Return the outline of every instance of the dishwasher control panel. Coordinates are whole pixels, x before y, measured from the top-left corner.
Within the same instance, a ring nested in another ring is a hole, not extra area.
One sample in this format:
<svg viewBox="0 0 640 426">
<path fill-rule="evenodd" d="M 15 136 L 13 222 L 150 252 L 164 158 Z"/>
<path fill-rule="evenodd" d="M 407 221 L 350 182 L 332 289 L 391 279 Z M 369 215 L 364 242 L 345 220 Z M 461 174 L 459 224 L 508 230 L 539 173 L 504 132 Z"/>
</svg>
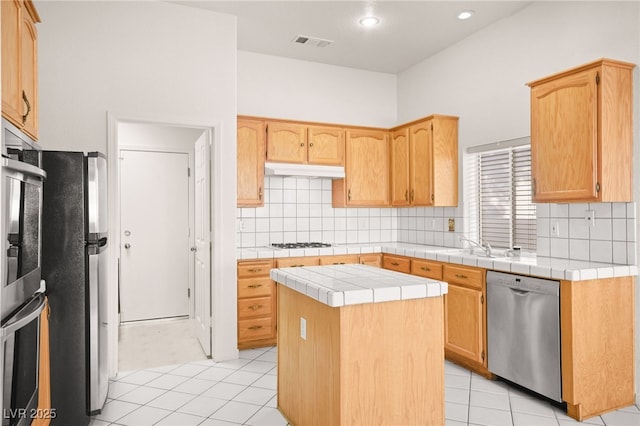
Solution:
<svg viewBox="0 0 640 426">
<path fill-rule="evenodd" d="M 499 285 L 522 291 L 530 291 L 538 293 L 552 294 L 559 295 L 559 281 L 545 279 L 507 273 L 492 271 L 487 271 L 486 281 L 488 286 L 491 285 Z"/>
</svg>

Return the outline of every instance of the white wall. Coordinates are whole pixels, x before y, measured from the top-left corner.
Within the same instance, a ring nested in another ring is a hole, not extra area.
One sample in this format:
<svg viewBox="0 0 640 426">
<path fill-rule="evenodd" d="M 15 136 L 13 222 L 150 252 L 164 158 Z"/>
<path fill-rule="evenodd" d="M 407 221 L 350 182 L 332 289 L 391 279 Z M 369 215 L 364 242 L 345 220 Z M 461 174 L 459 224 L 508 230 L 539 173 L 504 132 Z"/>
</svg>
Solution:
<svg viewBox="0 0 640 426">
<path fill-rule="evenodd" d="M 242 51 L 238 51 L 238 114 L 276 118 L 389 128 L 396 124 L 396 75 L 380 73 Z"/>
<path fill-rule="evenodd" d="M 525 84 L 530 81 L 604 57 L 626 61 L 640 65 L 640 2 L 537 2 L 522 11 L 475 34 L 398 75 L 398 118 L 401 123 L 435 112 L 460 116 L 459 145 L 461 152 L 466 147 L 530 135 L 529 89 Z M 640 83 L 640 72 L 637 66 L 634 72 L 634 164 L 635 200 L 640 200 L 640 144 L 638 87 Z M 636 390 L 640 389 L 640 291 L 636 290 L 636 369 Z M 627 256 L 633 261 L 639 249 L 629 248 Z M 640 236 L 630 236 L 626 239 L 632 244 L 639 244 Z M 626 228 L 640 233 L 640 227 L 631 225 Z M 616 209 L 615 205 L 603 203 L 604 209 Z M 628 212 L 626 217 L 637 218 L 637 213 Z M 640 392 L 636 391 L 636 402 L 640 402 Z"/>
<path fill-rule="evenodd" d="M 640 6 L 637 2 L 537 2 L 520 12 L 480 31 L 398 75 L 398 117 L 400 122 L 406 122 L 434 112 L 460 116 L 459 129 L 460 149 L 475 145 L 516 138 L 529 135 L 529 90 L 527 82 L 604 57 L 640 64 L 640 27 L 638 10 Z"/>
<path fill-rule="evenodd" d="M 235 303 L 228 302 L 236 299 L 235 231 L 229 224 L 235 223 L 236 158 L 236 17 L 229 16 L 164 2 L 35 2 L 43 23 L 38 25 L 39 39 L 39 65 L 40 135 L 43 149 L 92 150 L 107 151 L 107 112 L 115 113 L 119 119 L 131 117 L 156 122 L 210 127 L 216 125 L 217 131 L 213 149 L 213 177 L 212 204 L 214 215 L 213 301 L 214 305 L 214 359 L 237 358 Z M 116 264 L 112 254 L 110 263 Z"/>
</svg>

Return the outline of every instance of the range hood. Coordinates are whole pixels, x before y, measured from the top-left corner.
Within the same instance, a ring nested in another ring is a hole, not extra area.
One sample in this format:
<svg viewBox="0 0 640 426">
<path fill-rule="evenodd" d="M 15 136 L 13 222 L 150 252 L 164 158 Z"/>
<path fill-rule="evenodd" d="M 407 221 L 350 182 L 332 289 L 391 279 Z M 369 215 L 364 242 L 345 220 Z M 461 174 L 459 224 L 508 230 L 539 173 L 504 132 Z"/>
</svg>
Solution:
<svg viewBox="0 0 640 426">
<path fill-rule="evenodd" d="M 272 176 L 305 177 L 325 178 L 340 179 L 345 177 L 345 172 L 344 167 L 340 166 L 313 165 L 303 164 L 281 163 L 265 162 L 265 176 Z"/>
</svg>

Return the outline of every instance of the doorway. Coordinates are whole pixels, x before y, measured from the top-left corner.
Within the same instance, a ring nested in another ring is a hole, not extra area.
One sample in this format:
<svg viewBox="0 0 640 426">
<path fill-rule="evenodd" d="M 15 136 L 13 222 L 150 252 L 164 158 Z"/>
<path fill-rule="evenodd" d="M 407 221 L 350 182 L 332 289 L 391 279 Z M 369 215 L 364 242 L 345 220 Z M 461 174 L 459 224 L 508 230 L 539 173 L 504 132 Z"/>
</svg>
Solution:
<svg viewBox="0 0 640 426">
<path fill-rule="evenodd" d="M 194 179 L 195 143 L 199 140 L 209 140 L 211 133 L 210 129 L 139 122 L 119 122 L 117 126 L 117 159 L 119 180 L 117 193 L 119 226 L 115 226 L 119 243 L 115 248 L 119 263 L 118 303 L 119 307 L 118 350 L 119 357 L 126 356 L 128 366 L 132 361 L 139 362 L 153 358 L 153 367 L 162 363 L 162 356 L 147 357 L 143 352 L 167 353 L 167 362 L 195 360 L 210 356 L 212 348 L 200 344 L 198 338 L 202 332 L 196 319 L 196 303 L 210 313 L 211 299 L 194 292 L 195 268 L 195 239 L 194 218 L 196 199 L 194 192 Z M 174 335 L 173 341 L 184 339 L 182 344 L 175 345 L 181 353 L 166 350 L 167 346 L 160 343 L 165 335 Z M 139 349 L 142 341 L 149 341 L 144 350 Z M 160 346 L 156 352 L 152 349 L 157 342 Z M 202 256 L 211 256 L 203 251 Z"/>
</svg>

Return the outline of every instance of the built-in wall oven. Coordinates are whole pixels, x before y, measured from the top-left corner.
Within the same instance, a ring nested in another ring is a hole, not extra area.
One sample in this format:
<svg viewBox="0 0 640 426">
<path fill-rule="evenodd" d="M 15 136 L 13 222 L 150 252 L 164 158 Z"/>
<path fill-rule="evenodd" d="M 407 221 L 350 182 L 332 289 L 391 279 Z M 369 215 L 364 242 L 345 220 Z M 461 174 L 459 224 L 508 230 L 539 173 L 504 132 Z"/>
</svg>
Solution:
<svg viewBox="0 0 640 426">
<path fill-rule="evenodd" d="M 46 174 L 41 168 L 41 154 L 38 145 L 18 129 L 2 119 L 2 145 L 0 193 L 1 208 L 0 213 L 0 377 L 2 381 L 0 388 L 0 411 L 2 415 L 2 425 L 28 425 L 36 414 L 38 387 L 40 316 L 45 304 L 44 289 L 41 283 L 41 239 L 43 184 Z"/>
</svg>

